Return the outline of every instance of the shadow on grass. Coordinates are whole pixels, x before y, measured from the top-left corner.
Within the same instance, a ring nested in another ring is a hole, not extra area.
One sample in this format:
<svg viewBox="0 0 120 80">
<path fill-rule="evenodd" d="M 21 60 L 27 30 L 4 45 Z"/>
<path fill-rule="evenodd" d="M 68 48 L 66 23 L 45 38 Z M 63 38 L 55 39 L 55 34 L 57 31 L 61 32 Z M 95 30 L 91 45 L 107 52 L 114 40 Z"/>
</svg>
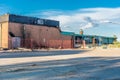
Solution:
<svg viewBox="0 0 120 80">
<path fill-rule="evenodd" d="M 19 64 L 7 66 L 1 66 L 0 69 L 0 79 L 3 80 L 9 79 L 10 80 L 16 80 L 20 79 L 21 80 L 27 80 L 25 79 L 32 80 L 120 80 L 120 75 L 119 77 L 120 71 L 120 62 L 119 64 L 120 58 L 118 57 L 105 58 L 99 57 L 87 57 L 85 58 L 77 58 L 65 60 L 50 61 L 29 63 Z"/>
</svg>

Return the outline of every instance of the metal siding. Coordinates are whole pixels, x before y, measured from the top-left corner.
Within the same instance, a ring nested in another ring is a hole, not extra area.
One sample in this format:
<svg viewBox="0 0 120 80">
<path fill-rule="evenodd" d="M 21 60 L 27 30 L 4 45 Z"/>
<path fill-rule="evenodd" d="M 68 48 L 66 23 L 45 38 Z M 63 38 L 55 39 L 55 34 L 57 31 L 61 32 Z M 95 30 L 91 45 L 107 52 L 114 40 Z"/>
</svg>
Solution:
<svg viewBox="0 0 120 80">
<path fill-rule="evenodd" d="M 44 25 L 48 26 L 59 27 L 59 21 L 49 20 L 44 20 Z"/>
<path fill-rule="evenodd" d="M 43 19 L 32 17 L 23 16 L 15 15 L 10 15 L 9 17 L 9 21 L 12 22 L 20 23 L 25 24 L 39 25 L 44 26 L 57 27 L 59 27 L 59 21 L 51 20 Z"/>
<path fill-rule="evenodd" d="M 11 22 L 15 22 L 25 24 L 35 24 L 35 21 L 39 19 L 35 18 L 23 16 L 10 15 L 9 18 L 10 23 Z"/>
</svg>

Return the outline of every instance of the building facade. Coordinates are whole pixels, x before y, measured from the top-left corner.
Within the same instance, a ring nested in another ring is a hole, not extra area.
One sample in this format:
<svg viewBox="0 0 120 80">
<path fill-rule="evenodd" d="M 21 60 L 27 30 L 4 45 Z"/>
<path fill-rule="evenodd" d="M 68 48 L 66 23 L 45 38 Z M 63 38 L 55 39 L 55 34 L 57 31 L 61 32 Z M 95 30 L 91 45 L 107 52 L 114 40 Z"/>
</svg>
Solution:
<svg viewBox="0 0 120 80">
<path fill-rule="evenodd" d="M 0 47 L 3 48 L 15 48 L 15 46 L 21 47 L 32 48 L 46 48 L 50 47 L 57 48 L 61 47 L 62 48 L 71 48 L 73 47 L 72 42 L 72 36 L 66 35 L 62 35 L 61 32 L 59 25 L 59 21 L 44 19 L 43 19 L 32 17 L 23 16 L 11 14 L 5 14 L 7 15 L 0 16 Z M 55 40 L 57 43 L 59 44 L 55 44 Z"/>
<path fill-rule="evenodd" d="M 24 16 L 11 14 L 7 14 L 0 16 L 0 48 L 3 48 L 8 49 L 21 47 L 26 48 L 73 48 L 79 45 L 83 45 L 83 42 L 84 40 L 84 44 L 95 44 L 99 45 L 106 44 L 112 44 L 114 42 L 115 38 L 113 37 L 108 37 L 92 35 L 84 35 L 82 29 L 80 33 L 81 34 L 76 34 L 72 32 L 65 32 L 61 31 L 59 24 L 59 21 L 44 19 L 33 17 Z"/>
<path fill-rule="evenodd" d="M 98 46 L 110 44 L 114 44 L 112 43 L 117 39 L 114 37 L 108 37 L 95 35 L 86 35 L 82 34 L 84 35 L 79 34 L 75 34 L 75 45 L 81 45 L 84 43 L 82 41 L 84 40 L 86 45 L 94 45 Z"/>
</svg>

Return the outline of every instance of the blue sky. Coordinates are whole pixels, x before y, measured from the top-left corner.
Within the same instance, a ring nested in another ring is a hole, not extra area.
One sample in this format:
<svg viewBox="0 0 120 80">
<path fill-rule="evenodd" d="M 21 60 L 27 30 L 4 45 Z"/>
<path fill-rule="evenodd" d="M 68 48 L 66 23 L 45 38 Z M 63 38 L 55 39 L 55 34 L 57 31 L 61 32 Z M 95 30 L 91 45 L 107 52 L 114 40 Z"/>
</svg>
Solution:
<svg viewBox="0 0 120 80">
<path fill-rule="evenodd" d="M 41 10 L 65 10 L 63 11 L 68 10 L 73 10 L 85 8 L 89 8 L 102 7 L 112 7 L 110 8 L 119 7 L 120 5 L 120 1 L 118 0 L 113 0 L 115 1 L 111 0 L 13 0 L 15 1 L 7 0 L 0 0 L 0 5 L 2 5 L 7 7 L 11 10 L 7 12 L 22 14 L 25 14 L 30 13 L 34 11 Z"/>
<path fill-rule="evenodd" d="M 83 0 L 13 0 L 15 1 L 7 0 L 0 0 L 0 15 L 6 13 L 11 13 L 23 15 L 32 16 L 43 18 L 45 18 L 59 20 L 61 24 L 61 29 L 65 31 L 71 31 L 76 33 L 80 33 L 79 32 L 80 29 L 84 29 L 84 33 L 86 34 L 99 35 L 106 36 L 110 36 L 117 35 L 120 41 L 120 5 L 120 0 Z"/>
</svg>

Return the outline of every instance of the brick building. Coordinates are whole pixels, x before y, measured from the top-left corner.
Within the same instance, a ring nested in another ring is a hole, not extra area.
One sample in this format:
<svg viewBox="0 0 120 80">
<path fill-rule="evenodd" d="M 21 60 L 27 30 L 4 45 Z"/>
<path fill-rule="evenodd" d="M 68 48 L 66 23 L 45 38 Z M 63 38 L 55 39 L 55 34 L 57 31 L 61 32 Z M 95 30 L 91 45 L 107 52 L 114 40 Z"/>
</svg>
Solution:
<svg viewBox="0 0 120 80">
<path fill-rule="evenodd" d="M 73 48 L 73 36 L 69 35 L 67 35 L 61 34 L 61 31 L 59 25 L 59 21 L 44 19 L 42 19 L 34 17 L 30 17 L 17 15 L 11 14 L 7 14 L 0 16 L 0 47 L 3 48 L 11 48 L 15 47 L 16 44 L 19 44 L 19 47 L 36 48 L 48 47 L 58 48 L 62 47 L 60 48 Z M 15 40 L 17 41 L 14 41 Z"/>
</svg>

